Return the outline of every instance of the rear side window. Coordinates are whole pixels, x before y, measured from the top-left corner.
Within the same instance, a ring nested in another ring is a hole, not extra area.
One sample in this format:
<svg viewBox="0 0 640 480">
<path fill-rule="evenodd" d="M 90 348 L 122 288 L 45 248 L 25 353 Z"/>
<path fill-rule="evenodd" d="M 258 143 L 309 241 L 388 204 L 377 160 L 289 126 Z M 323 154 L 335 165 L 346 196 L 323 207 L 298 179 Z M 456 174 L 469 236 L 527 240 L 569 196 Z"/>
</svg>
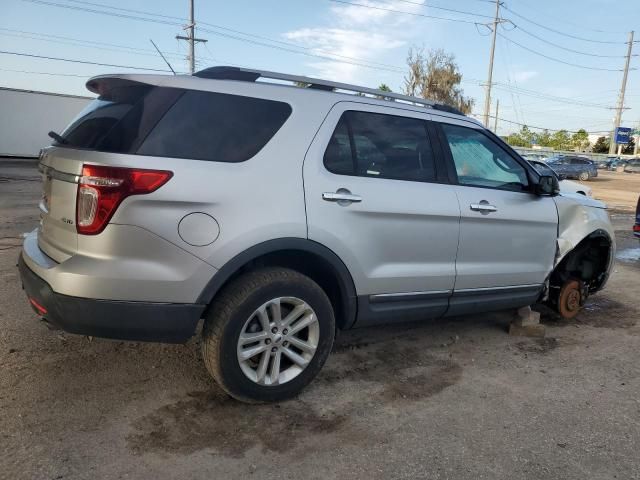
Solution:
<svg viewBox="0 0 640 480">
<path fill-rule="evenodd" d="M 249 97 L 199 91 L 186 91 L 161 119 L 136 152 L 143 155 L 184 158 L 225 162 L 242 162 L 256 155 L 279 130 L 291 113 L 291 107 L 286 103 Z"/>
<path fill-rule="evenodd" d="M 374 113 L 353 111 L 347 111 L 342 116 L 330 140 L 324 155 L 324 163 L 326 168 L 333 173 L 340 174 L 414 181 L 434 181 L 436 177 L 434 158 L 426 129 L 425 121 L 405 117 Z"/>
<path fill-rule="evenodd" d="M 115 140 L 116 133 L 114 129 L 128 116 L 140 118 L 143 108 L 142 102 L 145 97 L 154 87 L 146 85 L 129 83 L 125 85 L 113 87 L 88 104 L 62 133 L 62 137 L 66 140 L 65 146 L 116 152 L 122 153 L 130 150 L 133 136 L 138 132 L 137 128 L 126 134 L 127 139 L 119 138 Z M 104 145 L 109 143 L 110 147 Z"/>
</svg>

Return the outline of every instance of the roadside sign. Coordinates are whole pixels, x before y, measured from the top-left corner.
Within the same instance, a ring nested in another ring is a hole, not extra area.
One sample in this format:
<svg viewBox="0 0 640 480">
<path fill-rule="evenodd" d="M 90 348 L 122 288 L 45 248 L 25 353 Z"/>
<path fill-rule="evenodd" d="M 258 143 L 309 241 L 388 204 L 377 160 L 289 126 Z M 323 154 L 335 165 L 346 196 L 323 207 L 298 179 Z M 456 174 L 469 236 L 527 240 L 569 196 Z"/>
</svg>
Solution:
<svg viewBox="0 0 640 480">
<path fill-rule="evenodd" d="M 630 137 L 631 133 L 631 128 L 627 127 L 618 127 L 615 132 L 615 143 L 620 144 L 628 144 L 629 142 Z"/>
<path fill-rule="evenodd" d="M 632 136 L 640 136 L 640 129 L 634 129 L 636 130 L 632 130 L 631 135 Z"/>
</svg>

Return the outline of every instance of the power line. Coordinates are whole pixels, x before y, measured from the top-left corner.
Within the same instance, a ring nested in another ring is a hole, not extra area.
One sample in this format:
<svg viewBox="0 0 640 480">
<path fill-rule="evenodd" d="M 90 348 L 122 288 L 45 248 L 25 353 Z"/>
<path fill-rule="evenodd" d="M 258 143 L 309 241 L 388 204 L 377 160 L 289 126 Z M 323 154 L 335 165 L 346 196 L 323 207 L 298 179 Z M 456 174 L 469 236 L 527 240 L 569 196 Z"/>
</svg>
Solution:
<svg viewBox="0 0 640 480">
<path fill-rule="evenodd" d="M 324 54 L 313 53 L 311 48 L 289 43 L 292 47 L 288 48 L 269 44 L 260 41 L 220 32 L 213 30 L 200 27 L 199 30 L 219 36 L 292 53 L 300 54 L 321 59 L 350 64 L 367 68 L 382 70 L 398 73 L 405 72 L 398 67 L 383 64 L 362 59 L 358 59 L 328 52 Z M 66 5 L 54 2 L 42 0 L 21 0 L 27 2 L 58 7 L 121 18 L 136 20 L 175 26 L 181 26 L 178 23 L 126 14 L 117 13 L 70 5 Z M 288 43 L 275 40 L 270 39 L 219 26 L 213 27 L 230 31 L 236 32 L 240 35 L 265 39 L 270 42 L 277 43 Z M 214 25 L 204 22 L 199 22 L 204 25 Z M 112 8 L 99 4 L 93 4 L 102 6 L 105 8 Z M 349 61 L 341 60 L 341 58 L 348 59 L 354 61 Z M 168 17 L 164 15 L 161 17 Z"/>
<path fill-rule="evenodd" d="M 29 38 L 46 41 L 51 41 L 48 39 L 56 39 L 65 40 L 71 42 L 78 42 L 83 44 L 89 44 L 90 48 L 93 45 L 105 46 L 141 52 L 154 52 L 154 50 L 134 47 L 126 45 L 102 42 L 58 35 L 49 34 L 4 28 L 0 28 L 0 31 L 11 32 L 15 34 L 21 34 L 30 36 Z M 174 55 L 182 56 L 182 54 L 176 52 L 171 54 Z M 36 37 L 46 37 L 44 38 L 34 38 Z"/>
<path fill-rule="evenodd" d="M 457 22 L 477 25 L 478 22 L 466 20 L 432 16 L 414 12 L 409 12 L 378 6 L 351 2 L 344 0 L 328 0 L 332 2 L 365 8 L 427 18 L 431 18 Z M 522 48 L 550 60 L 579 68 L 604 71 L 622 71 L 619 69 L 613 69 L 598 67 L 593 67 L 572 63 L 543 54 L 512 40 L 498 33 L 500 36 Z M 567 48 L 546 40 L 520 27 L 519 28 L 525 33 L 537 39 L 554 46 L 575 53 L 597 57 L 608 57 L 617 58 L 615 56 L 592 54 Z M 462 12 L 468 14 L 473 15 L 473 12 Z M 617 42 L 600 42 L 603 43 L 619 43 Z M 517 15 L 526 20 L 529 20 L 524 17 Z M 538 25 L 543 27 L 545 26 L 535 23 Z M 508 21 L 514 24 L 517 27 L 515 23 Z M 481 16 L 486 17 L 486 15 Z"/>
<path fill-rule="evenodd" d="M 594 67 L 577 64 L 558 59 L 542 53 L 525 46 L 509 38 L 502 34 L 498 33 L 499 36 L 523 49 L 529 51 L 529 52 L 553 61 L 578 68 L 600 71 L 609 71 L 616 72 L 623 71 L 620 69 L 614 69 L 598 67 Z"/>
<path fill-rule="evenodd" d="M 178 17 L 160 14 L 153 12 L 118 7 L 110 5 L 85 1 L 81 0 L 65 0 L 68 2 L 86 5 L 95 6 L 103 8 L 107 8 L 131 13 L 135 13 L 162 18 L 170 19 L 175 20 L 180 20 L 184 22 L 188 22 L 188 19 L 184 17 Z"/>
<path fill-rule="evenodd" d="M 234 40 L 297 54 L 374 69 L 403 74 L 404 70 L 400 67 L 331 53 L 323 54 L 321 50 L 303 46 L 289 42 L 284 42 L 205 22 L 199 22 L 201 24 L 239 34 L 233 35 L 201 27 L 200 30 Z M 59 4 L 54 2 L 41 0 L 22 0 L 26 1 L 65 8 L 70 7 L 75 10 L 87 11 L 91 13 L 101 14 L 157 23 L 176 25 L 176 23 L 130 15 L 124 15 L 117 13 Z M 518 90 L 516 91 L 523 95 L 559 102 L 604 108 L 611 108 L 605 105 L 589 104 L 562 97 L 549 96 L 540 92 Z M 68 0 L 77 3 L 99 6 L 105 8 L 113 8 L 123 11 L 129 11 L 146 15 L 152 15 L 167 19 L 172 19 L 176 17 L 137 10 L 127 9 L 78 0 Z M 284 46 L 275 45 L 239 36 L 240 35 L 261 39 L 267 42 L 277 43 Z M 506 40 L 516 43 L 500 34 Z M 505 88 L 499 86 L 498 82 L 498 88 Z M 513 88 L 511 85 L 506 87 Z M 353 61 L 344 61 L 348 59 Z"/>
<path fill-rule="evenodd" d="M 550 132 L 557 132 L 564 131 L 568 133 L 575 133 L 579 132 L 575 130 L 559 129 L 555 129 L 544 127 L 535 126 L 514 121 L 500 117 L 497 117 L 499 121 L 508 123 L 520 126 L 525 126 L 530 129 L 541 130 L 546 130 Z M 607 131 L 587 131 L 585 130 L 587 134 L 591 134 L 610 133 Z M 477 113 L 472 114 L 476 116 L 481 116 L 481 114 Z M 490 115 L 490 118 L 495 118 L 495 115 Z"/>
<path fill-rule="evenodd" d="M 408 15 L 426 18 L 436 19 L 455 22 L 470 24 L 474 24 L 479 23 L 469 20 L 460 19 L 445 17 L 441 17 L 417 13 L 415 12 L 410 12 L 372 5 L 366 4 L 355 3 L 344 0 L 328 0 L 332 2 L 376 10 Z"/>
<path fill-rule="evenodd" d="M 493 16 L 472 12 L 444 7 L 442 7 L 420 2 L 408 0 L 396 0 L 404 3 L 424 7 L 428 7 L 429 9 L 433 9 L 468 15 L 472 15 L 478 17 L 482 17 L 490 19 L 493 19 Z M 489 0 L 487 0 L 487 3 L 493 3 Z M 404 13 L 410 13 L 408 12 L 401 12 Z"/>
<path fill-rule="evenodd" d="M 544 29 L 560 35 L 579 40 L 588 42 L 606 44 L 623 44 L 627 42 L 613 41 L 597 40 L 589 38 L 581 37 L 557 30 L 540 23 L 534 21 L 524 16 L 519 14 L 503 4 L 503 8 L 508 11 L 512 14 L 521 19 L 537 26 Z"/>
<path fill-rule="evenodd" d="M 0 71 L 3 71 L 17 73 L 33 74 L 44 75 L 58 76 L 71 77 L 85 78 L 89 78 L 93 75 L 87 75 L 73 74 L 65 73 L 43 72 L 36 71 L 20 70 L 12 69 L 0 68 Z"/>
<path fill-rule="evenodd" d="M 59 7 L 78 11 L 82 11 L 106 15 L 120 18 L 140 20 L 143 21 L 174 26 L 182 26 L 182 24 L 177 22 L 171 22 L 167 20 L 156 19 L 112 12 L 71 5 L 66 5 L 43 0 L 23 0 L 21 1 L 37 4 Z"/>
<path fill-rule="evenodd" d="M 304 50 L 322 51 L 323 50 L 308 47 L 290 42 L 286 42 L 229 28 L 223 26 L 202 21 L 198 21 L 199 24 L 245 36 L 255 38 L 282 45 Z M 159 22 L 153 19 L 130 15 L 115 14 L 111 12 L 101 11 L 87 8 L 71 6 L 49 1 L 39 0 L 22 0 L 33 3 L 39 3 L 64 8 L 69 8 L 86 12 L 113 16 L 156 23 L 167 24 L 163 21 Z M 181 20 L 186 20 L 179 17 L 175 17 L 146 11 L 114 7 L 109 5 L 79 0 L 68 0 L 76 3 L 102 7 L 100 8 L 114 9 L 122 11 L 160 17 L 164 19 Z M 379 65 L 397 70 L 400 68 L 386 64 L 337 54 L 330 52 L 324 52 L 324 55 L 352 60 L 373 65 Z M 216 32 L 201 27 L 198 29 L 209 33 L 216 34 Z M 245 41 L 245 39 L 229 36 L 228 38 Z M 172 25 L 180 25 L 176 23 L 168 23 Z M 264 46 L 272 47 L 269 44 Z"/>
<path fill-rule="evenodd" d="M 312 53 L 306 51 L 296 50 L 291 48 L 268 44 L 260 41 L 247 38 L 244 38 L 233 35 L 202 28 L 198 30 L 208 33 L 226 38 L 234 39 L 240 41 L 279 50 L 306 56 L 318 58 L 335 62 L 338 62 L 372 69 L 401 73 L 405 71 L 397 67 L 384 67 L 352 61 L 341 60 L 332 56 Z"/>
<path fill-rule="evenodd" d="M 83 64 L 112 67 L 117 68 L 122 68 L 166 73 L 170 72 L 168 70 L 164 70 L 144 67 L 121 65 L 115 64 L 111 64 L 89 61 L 56 57 L 43 56 L 39 55 L 25 53 L 0 50 L 0 54 L 20 56 L 44 59 L 56 61 L 60 61 Z"/>
<path fill-rule="evenodd" d="M 302 49 L 309 50 L 312 48 L 289 42 L 287 42 L 270 38 L 233 29 L 219 25 L 202 21 L 198 21 L 198 24 L 208 26 L 212 28 L 228 31 L 233 33 L 260 39 L 275 43 Z M 96 6 L 103 8 L 141 14 L 149 16 L 154 16 L 166 19 L 175 20 L 187 21 L 186 18 L 177 17 L 146 11 L 123 8 L 99 3 L 89 2 L 81 0 L 67 0 L 65 1 L 81 4 Z M 353 60 L 363 60 L 358 58 L 339 55 L 331 53 L 331 55 Z M 381 63 L 367 60 L 367 63 L 389 66 Z M 59 4 L 55 6 L 65 7 L 65 5 Z M 479 1 L 491 1 L 489 0 L 476 0 Z M 405 0 L 404 1 L 409 2 L 409 0 Z M 152 21 L 154 19 L 148 19 Z M 28 1 L 32 0 L 24 0 Z"/>
<path fill-rule="evenodd" d="M 577 54 L 587 56 L 603 58 L 624 58 L 624 55 L 605 55 L 586 52 L 572 49 L 558 44 L 545 39 L 531 32 L 516 24 L 514 24 L 518 30 L 538 40 L 557 48 Z"/>
<path fill-rule="evenodd" d="M 574 23 L 564 18 L 561 23 L 583 30 L 593 31 L 591 32 L 606 34 L 611 35 L 613 34 L 620 35 L 620 31 L 605 30 L 597 29 L 580 24 Z M 535 11 L 536 14 L 539 14 L 540 12 L 532 6 L 527 4 L 523 2 L 518 3 L 518 8 L 523 7 L 531 11 Z M 552 22 L 558 22 L 558 16 L 550 18 Z M 546 21 L 549 17 L 545 17 Z"/>
<path fill-rule="evenodd" d="M 582 106 L 606 109 L 612 109 L 612 107 L 608 105 L 591 102 L 582 101 L 568 97 L 561 97 L 547 94 L 533 90 L 523 88 L 519 86 L 515 87 L 512 85 L 499 82 L 493 82 L 496 88 L 514 92 L 523 95 L 535 98 Z"/>
<path fill-rule="evenodd" d="M 73 46 L 85 47 L 98 50 L 109 51 L 121 53 L 125 53 L 137 55 L 157 57 L 157 53 L 151 53 L 153 51 L 118 45 L 114 45 L 114 47 L 102 46 L 100 45 L 113 45 L 111 44 L 104 44 L 97 42 L 84 41 L 79 39 L 73 39 L 69 37 L 47 38 L 47 36 L 43 34 L 26 32 L 16 33 L 9 33 L 0 31 L 0 35 L 21 38 L 26 38 L 34 40 Z M 165 55 L 170 56 L 175 58 L 178 57 L 182 58 L 182 55 L 175 53 L 166 53 Z M 1 28 L 0 30 L 7 30 Z"/>
</svg>

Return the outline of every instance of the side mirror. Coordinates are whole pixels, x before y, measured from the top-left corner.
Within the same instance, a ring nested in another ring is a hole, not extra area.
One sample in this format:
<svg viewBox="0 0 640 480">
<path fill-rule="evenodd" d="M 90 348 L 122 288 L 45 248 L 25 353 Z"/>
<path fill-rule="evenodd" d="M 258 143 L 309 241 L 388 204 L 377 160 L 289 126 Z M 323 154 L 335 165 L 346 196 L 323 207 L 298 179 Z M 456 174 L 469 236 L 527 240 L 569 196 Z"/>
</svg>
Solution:
<svg viewBox="0 0 640 480">
<path fill-rule="evenodd" d="M 538 182 L 534 186 L 534 190 L 537 195 L 544 196 L 554 196 L 560 194 L 560 188 L 558 178 L 553 175 L 540 175 Z"/>
</svg>

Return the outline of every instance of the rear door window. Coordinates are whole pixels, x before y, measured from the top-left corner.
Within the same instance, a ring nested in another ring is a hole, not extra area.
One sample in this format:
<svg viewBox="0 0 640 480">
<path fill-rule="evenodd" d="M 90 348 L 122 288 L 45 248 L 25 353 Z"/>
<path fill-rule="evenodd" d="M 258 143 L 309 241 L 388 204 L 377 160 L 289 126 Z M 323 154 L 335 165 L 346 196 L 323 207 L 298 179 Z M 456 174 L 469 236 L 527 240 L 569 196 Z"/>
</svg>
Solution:
<svg viewBox="0 0 640 480">
<path fill-rule="evenodd" d="M 435 181 L 436 175 L 434 158 L 426 128 L 425 120 L 377 113 L 354 111 L 346 111 L 340 119 L 325 151 L 324 160 L 325 167 L 333 173 L 339 174 L 414 181 Z"/>
<path fill-rule="evenodd" d="M 249 159 L 258 153 L 276 133 L 280 129 L 291 113 L 292 109 L 288 103 L 249 97 L 201 91 L 186 91 L 161 119 L 136 152 L 143 155 L 184 158 L 225 162 L 241 162 Z"/>
</svg>

